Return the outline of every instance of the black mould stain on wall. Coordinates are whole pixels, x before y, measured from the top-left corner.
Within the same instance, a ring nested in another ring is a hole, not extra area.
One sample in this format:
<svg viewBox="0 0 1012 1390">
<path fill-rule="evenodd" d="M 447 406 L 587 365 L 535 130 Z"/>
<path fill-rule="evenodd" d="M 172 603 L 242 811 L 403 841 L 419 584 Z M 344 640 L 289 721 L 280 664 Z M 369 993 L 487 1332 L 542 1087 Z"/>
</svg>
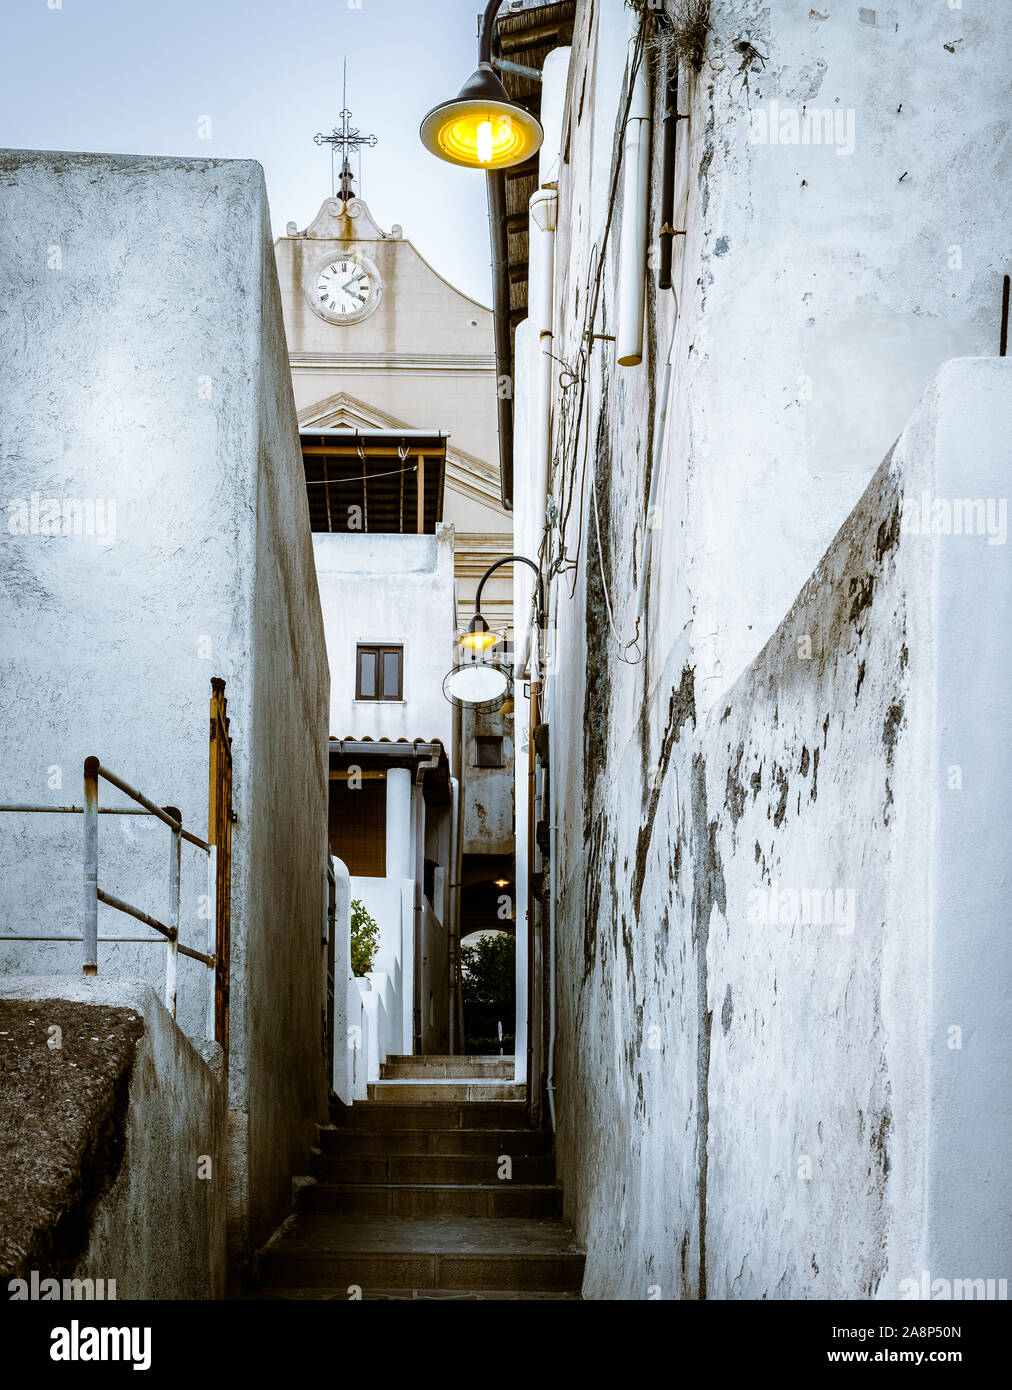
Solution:
<svg viewBox="0 0 1012 1390">
<path fill-rule="evenodd" d="M 635 913 L 639 918 L 643 885 L 646 874 L 646 860 L 652 837 L 654 823 L 664 781 L 667 775 L 674 746 L 680 739 L 682 730 L 688 720 L 692 719 L 694 729 L 696 720 L 694 686 L 694 668 L 686 664 L 683 668 L 679 685 L 673 689 L 669 701 L 667 721 L 656 766 L 644 777 L 643 792 L 648 793 L 642 822 L 637 838 L 633 885 L 633 898 Z M 676 841 L 673 857 L 673 879 L 677 881 L 680 858 L 679 847 Z M 644 742 L 648 732 L 644 726 Z"/>
<path fill-rule="evenodd" d="M 693 855 L 692 936 L 695 957 L 697 1033 L 696 1096 L 696 1144 L 698 1227 L 698 1298 L 705 1299 L 707 1294 L 706 1226 L 709 1110 L 708 1095 L 712 1021 L 712 1012 L 708 1007 L 708 981 L 707 958 L 710 916 L 714 906 L 726 914 L 726 890 L 722 865 L 716 843 L 718 822 L 708 819 L 705 758 L 697 753 L 692 761 L 691 810 Z"/>
</svg>

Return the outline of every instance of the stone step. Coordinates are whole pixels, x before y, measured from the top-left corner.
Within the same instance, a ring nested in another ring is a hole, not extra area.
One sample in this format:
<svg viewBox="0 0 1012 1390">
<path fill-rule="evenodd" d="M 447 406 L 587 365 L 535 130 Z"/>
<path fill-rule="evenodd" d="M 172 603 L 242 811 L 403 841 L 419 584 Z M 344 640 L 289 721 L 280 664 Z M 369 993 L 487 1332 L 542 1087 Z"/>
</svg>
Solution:
<svg viewBox="0 0 1012 1390">
<path fill-rule="evenodd" d="M 406 1079 L 513 1080 L 515 1068 L 513 1058 L 475 1058 L 459 1057 L 455 1058 L 405 1057 L 390 1056 L 381 1066 L 381 1079 Z"/>
<path fill-rule="evenodd" d="M 455 1064 L 483 1065 L 508 1063 L 511 1067 L 515 1060 L 513 1053 L 502 1056 L 495 1054 L 394 1054 L 390 1053 L 387 1060 L 394 1063 L 421 1066 Z"/>
<path fill-rule="evenodd" d="M 457 1185 L 479 1183 L 499 1182 L 499 1158 L 495 1154 L 475 1155 L 376 1155 L 347 1157 L 341 1154 L 318 1152 L 313 1159 L 313 1176 L 324 1182 L 346 1184 L 426 1184 Z M 551 1184 L 554 1180 L 554 1157 L 550 1154 L 538 1155 L 512 1155 L 512 1182 Z"/>
<path fill-rule="evenodd" d="M 403 1129 L 360 1129 L 347 1126 L 319 1129 L 319 1146 L 324 1153 L 348 1157 L 385 1155 L 392 1156 L 415 1155 L 522 1155 L 551 1154 L 553 1138 L 548 1131 L 529 1129 Z"/>
<path fill-rule="evenodd" d="M 351 1213 L 411 1218 L 448 1217 L 510 1217 L 557 1218 L 562 1214 L 562 1190 L 555 1186 L 505 1182 L 468 1184 L 328 1183 L 309 1184 L 300 1189 L 297 1208 L 301 1212 Z"/>
<path fill-rule="evenodd" d="M 556 1292 L 533 1290 L 486 1290 L 366 1289 L 355 1295 L 363 1301 L 522 1301 L 582 1301 L 578 1292 Z M 350 1296 L 348 1288 L 327 1286 L 295 1287 L 281 1287 L 276 1285 L 246 1294 L 245 1300 L 264 1301 L 348 1301 Z"/>
<path fill-rule="evenodd" d="M 510 1129 L 531 1127 L 525 1101 L 474 1102 L 448 1104 L 424 1103 L 394 1105 L 385 1101 L 357 1101 L 351 1106 L 344 1106 L 338 1103 L 331 1106 L 331 1118 L 334 1126 L 367 1129 Z"/>
<path fill-rule="evenodd" d="M 315 1213 L 291 1217 L 261 1253 L 260 1266 L 265 1285 L 281 1287 L 388 1290 L 531 1291 L 574 1292 L 581 1288 L 585 1260 L 569 1227 L 560 1221 L 497 1217 L 407 1219 L 389 1216 L 364 1216 Z"/>
<path fill-rule="evenodd" d="M 421 1079 L 382 1080 L 368 1085 L 368 1100 L 390 1105 L 444 1104 L 451 1102 L 468 1102 L 525 1101 L 527 1088 L 521 1083 L 498 1080 Z"/>
</svg>

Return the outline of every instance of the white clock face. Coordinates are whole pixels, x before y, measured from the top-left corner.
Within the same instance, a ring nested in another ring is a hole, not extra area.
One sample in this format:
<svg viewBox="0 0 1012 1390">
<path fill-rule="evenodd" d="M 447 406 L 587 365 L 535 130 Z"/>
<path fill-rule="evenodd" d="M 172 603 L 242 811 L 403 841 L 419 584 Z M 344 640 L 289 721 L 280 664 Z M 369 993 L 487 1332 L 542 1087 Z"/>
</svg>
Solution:
<svg viewBox="0 0 1012 1390">
<path fill-rule="evenodd" d="M 378 280 L 360 260 L 351 256 L 339 256 L 321 266 L 317 276 L 315 286 L 311 294 L 313 304 L 321 315 L 335 322 L 352 322 L 364 317 L 374 308 L 378 297 Z"/>
</svg>

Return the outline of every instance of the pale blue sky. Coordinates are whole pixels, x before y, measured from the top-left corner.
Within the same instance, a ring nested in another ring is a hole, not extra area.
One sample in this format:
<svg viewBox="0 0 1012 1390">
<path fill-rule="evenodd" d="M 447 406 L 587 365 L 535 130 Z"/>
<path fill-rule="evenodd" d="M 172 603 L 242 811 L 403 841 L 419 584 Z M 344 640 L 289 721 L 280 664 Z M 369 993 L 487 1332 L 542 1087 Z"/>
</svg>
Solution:
<svg viewBox="0 0 1012 1390">
<path fill-rule="evenodd" d="M 359 130 L 379 136 L 380 144 L 363 154 L 361 192 L 382 228 L 398 221 L 424 256 L 451 282 L 483 303 L 490 303 L 489 245 L 484 176 L 444 164 L 424 151 L 416 134 L 425 111 L 455 93 L 476 65 L 478 0 L 361 0 L 361 9 L 346 0 L 18 0 L 0 0 L 0 147 L 258 159 L 265 170 L 276 236 L 290 219 L 305 228 L 331 190 L 328 148 L 313 145 L 313 136 L 340 123 L 342 60 L 348 58 L 348 102 Z M 198 138 L 198 117 L 211 117 L 211 139 Z"/>
</svg>

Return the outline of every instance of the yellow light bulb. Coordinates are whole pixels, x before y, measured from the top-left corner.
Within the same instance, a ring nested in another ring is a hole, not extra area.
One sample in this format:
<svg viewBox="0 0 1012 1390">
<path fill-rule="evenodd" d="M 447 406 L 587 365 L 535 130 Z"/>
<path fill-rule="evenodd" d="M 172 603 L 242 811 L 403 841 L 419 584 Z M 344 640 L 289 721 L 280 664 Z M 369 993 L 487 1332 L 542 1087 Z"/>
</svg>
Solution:
<svg viewBox="0 0 1012 1390">
<path fill-rule="evenodd" d="M 478 125 L 477 132 L 477 156 L 480 164 L 489 164 L 493 156 L 493 136 L 491 120 L 485 120 Z"/>
<path fill-rule="evenodd" d="M 497 643 L 498 639 L 497 635 L 489 631 L 478 631 L 465 633 L 460 639 L 460 644 L 476 651 L 484 651 Z"/>
</svg>

